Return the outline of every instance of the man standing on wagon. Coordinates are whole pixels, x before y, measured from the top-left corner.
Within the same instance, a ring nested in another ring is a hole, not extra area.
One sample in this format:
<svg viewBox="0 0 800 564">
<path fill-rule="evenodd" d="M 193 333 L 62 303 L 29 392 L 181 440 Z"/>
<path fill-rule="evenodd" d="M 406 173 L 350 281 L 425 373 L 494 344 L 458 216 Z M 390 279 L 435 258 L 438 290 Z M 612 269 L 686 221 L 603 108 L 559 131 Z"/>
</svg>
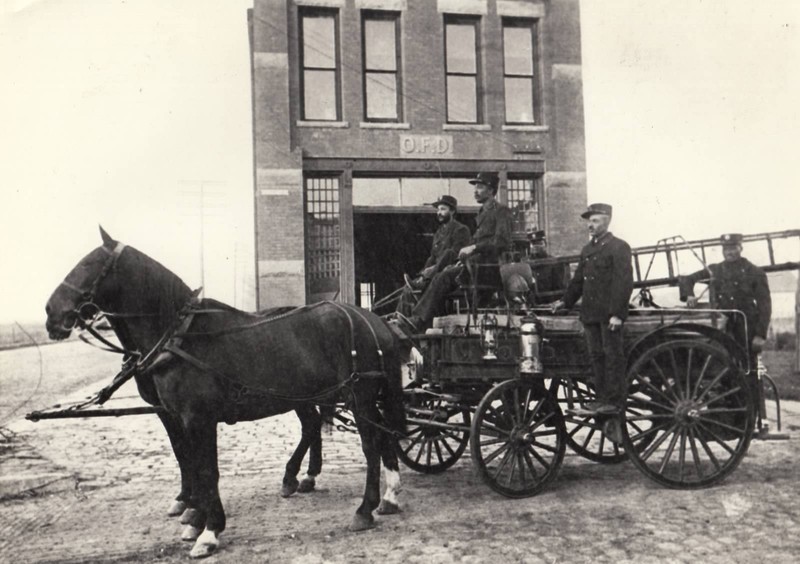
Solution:
<svg viewBox="0 0 800 564">
<path fill-rule="evenodd" d="M 594 385 L 597 401 L 587 403 L 574 412 L 578 415 L 587 416 L 605 415 L 609 416 L 617 414 L 624 405 L 627 391 L 626 360 L 623 345 L 623 325 L 628 315 L 628 305 L 633 288 L 633 278 L 631 260 L 631 247 L 624 241 L 615 237 L 608 229 L 612 214 L 612 205 L 595 202 L 580 216 L 586 220 L 591 240 L 582 249 L 578 265 L 562 299 L 555 302 L 551 306 L 554 313 L 562 308 L 571 309 L 582 296 L 580 316 L 585 332 L 585 337 L 594 375 Z M 608 437 L 614 440 L 619 438 L 619 426 L 609 430 Z"/>
</svg>

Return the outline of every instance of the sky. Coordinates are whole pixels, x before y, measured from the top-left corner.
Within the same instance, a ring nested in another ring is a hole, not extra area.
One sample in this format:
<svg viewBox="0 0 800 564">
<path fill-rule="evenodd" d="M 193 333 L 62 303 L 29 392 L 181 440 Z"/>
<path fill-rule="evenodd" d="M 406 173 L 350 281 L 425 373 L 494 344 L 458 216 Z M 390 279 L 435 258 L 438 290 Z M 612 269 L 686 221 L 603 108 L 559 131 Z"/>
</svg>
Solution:
<svg viewBox="0 0 800 564">
<path fill-rule="evenodd" d="M 246 13 L 253 0 L 0 0 L 0 322 L 42 322 L 45 300 L 72 266 L 100 242 L 97 225 L 160 261 L 194 287 L 203 285 L 208 295 L 246 309 L 253 309 L 253 180 L 250 78 Z M 795 137 L 800 131 L 800 5 L 796 0 L 585 0 L 580 3 L 589 201 L 607 201 L 615 206 L 613 230 L 634 245 L 652 244 L 662 237 L 709 238 L 730 230 L 748 233 L 800 228 L 800 175 Z"/>
</svg>

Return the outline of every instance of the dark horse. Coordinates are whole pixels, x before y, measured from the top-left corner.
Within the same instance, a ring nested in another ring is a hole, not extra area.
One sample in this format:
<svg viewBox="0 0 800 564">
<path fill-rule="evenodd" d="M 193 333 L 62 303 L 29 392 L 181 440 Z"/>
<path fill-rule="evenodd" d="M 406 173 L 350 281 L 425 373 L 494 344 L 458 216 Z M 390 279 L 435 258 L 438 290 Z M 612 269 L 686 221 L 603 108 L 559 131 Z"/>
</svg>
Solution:
<svg viewBox="0 0 800 564">
<path fill-rule="evenodd" d="M 225 515 L 218 491 L 217 424 L 260 419 L 307 406 L 331 404 L 341 400 L 354 414 L 367 464 L 365 493 L 351 524 L 351 530 L 362 530 L 373 526 L 372 512 L 380 502 L 380 460 L 384 463 L 387 488 L 378 513 L 396 513 L 400 477 L 391 433 L 404 431 L 400 352 L 390 329 L 375 315 L 352 306 L 328 302 L 303 307 L 289 313 L 268 318 L 240 311 L 213 300 L 196 301 L 191 290 L 174 274 L 146 255 L 111 239 L 101 228 L 103 244 L 79 262 L 47 301 L 47 328 L 51 339 L 65 339 L 76 324 L 84 324 L 101 312 L 108 318 L 122 346 L 139 360 L 133 373 L 141 396 L 149 404 L 164 407 L 160 415 L 180 467 L 183 488 L 178 500 L 192 509 L 182 539 L 196 541 L 190 555 L 203 558 L 218 547 L 218 537 L 225 527 Z"/>
</svg>

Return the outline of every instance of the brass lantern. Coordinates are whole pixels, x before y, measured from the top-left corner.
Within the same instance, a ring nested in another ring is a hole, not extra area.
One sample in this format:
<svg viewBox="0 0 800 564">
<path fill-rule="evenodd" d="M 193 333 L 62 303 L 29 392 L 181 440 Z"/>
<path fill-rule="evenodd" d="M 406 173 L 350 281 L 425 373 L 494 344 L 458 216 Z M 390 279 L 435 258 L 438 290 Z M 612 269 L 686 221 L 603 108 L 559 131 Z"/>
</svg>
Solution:
<svg viewBox="0 0 800 564">
<path fill-rule="evenodd" d="M 527 375 L 542 375 L 544 372 L 544 368 L 541 358 L 542 332 L 542 325 L 534 315 L 524 317 L 521 321 L 520 330 L 521 347 L 520 372 Z"/>
</svg>

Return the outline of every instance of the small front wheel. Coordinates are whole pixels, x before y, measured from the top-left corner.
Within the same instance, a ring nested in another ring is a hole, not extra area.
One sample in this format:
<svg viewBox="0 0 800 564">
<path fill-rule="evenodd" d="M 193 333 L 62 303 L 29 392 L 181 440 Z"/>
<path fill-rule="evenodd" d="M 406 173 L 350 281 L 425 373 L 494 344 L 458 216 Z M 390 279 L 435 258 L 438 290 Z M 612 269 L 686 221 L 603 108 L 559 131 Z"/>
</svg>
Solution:
<svg viewBox="0 0 800 564">
<path fill-rule="evenodd" d="M 485 482 L 495 491 L 507 497 L 518 498 L 536 495 L 557 476 L 564 457 L 566 444 L 564 422 L 560 407 L 541 382 L 535 381 L 509 380 L 494 387 L 481 399 L 473 419 L 470 445 L 472 460 Z"/>
</svg>

